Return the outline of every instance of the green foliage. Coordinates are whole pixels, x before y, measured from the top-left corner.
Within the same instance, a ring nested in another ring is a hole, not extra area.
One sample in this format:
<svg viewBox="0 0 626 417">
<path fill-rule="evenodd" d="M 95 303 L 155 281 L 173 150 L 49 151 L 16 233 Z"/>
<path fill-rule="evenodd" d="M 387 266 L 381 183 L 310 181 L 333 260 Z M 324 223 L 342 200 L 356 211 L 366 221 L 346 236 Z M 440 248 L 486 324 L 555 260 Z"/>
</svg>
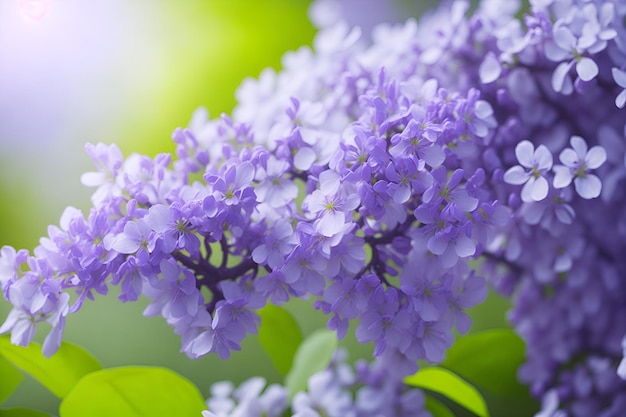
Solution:
<svg viewBox="0 0 626 417">
<path fill-rule="evenodd" d="M 276 368 L 282 375 L 286 375 L 291 368 L 295 354 L 303 339 L 302 333 L 298 324 L 292 315 L 286 309 L 269 304 L 258 312 L 263 322 L 259 330 L 259 341 Z"/>
<path fill-rule="evenodd" d="M 63 342 L 58 352 L 50 358 L 46 358 L 41 352 L 41 345 L 33 343 L 26 347 L 12 345 L 8 336 L 2 336 L 0 340 L 0 353 L 11 363 L 37 380 L 56 396 L 60 398 L 65 397 L 81 378 L 92 371 L 101 369 L 101 365 L 93 356 L 83 349 L 67 342 Z"/>
<path fill-rule="evenodd" d="M 14 408 L 0 409 L 0 417 L 51 417 L 51 415 L 40 411 L 26 408 L 18 407 L 19 408 Z"/>
<path fill-rule="evenodd" d="M 60 404 L 60 417 L 152 417 L 159 416 L 198 417 L 206 407 L 202 396 L 197 387 L 188 380 L 176 373 L 165 368 L 153 367 L 123 367 L 102 370 L 91 373 L 80 380 L 74 388 Z"/>
<path fill-rule="evenodd" d="M 0 356 L 0 403 L 3 403 L 13 392 L 19 385 L 23 379 L 23 375 L 7 360 L 4 357 Z M 0 416 L 2 416 L 1 412 Z"/>
<path fill-rule="evenodd" d="M 472 385 L 451 371 L 443 368 L 435 367 L 422 369 L 412 376 L 405 378 L 405 382 L 409 385 L 428 390 L 438 393 L 457 403 L 475 414 L 479 417 L 489 417 L 489 413 L 484 399 L 478 390 Z"/>
<path fill-rule="evenodd" d="M 426 395 L 426 404 L 423 406 L 435 417 L 454 417 L 454 415 L 450 409 L 429 395 Z"/>
<path fill-rule="evenodd" d="M 331 361 L 338 344 L 336 334 L 330 330 L 320 329 L 311 334 L 302 342 L 297 351 L 294 358 L 292 367 L 285 379 L 285 385 L 289 391 L 291 398 L 299 391 L 306 390 L 308 380 L 311 376 L 327 367 Z"/>
<path fill-rule="evenodd" d="M 495 329 L 458 338 L 448 352 L 442 366 L 453 371 L 473 384 L 481 391 L 487 400 L 492 414 L 497 415 L 506 415 L 512 417 L 533 415 L 538 409 L 538 404 L 530 397 L 528 389 L 517 381 L 517 370 L 524 360 L 525 350 L 524 342 L 511 329 Z"/>
</svg>

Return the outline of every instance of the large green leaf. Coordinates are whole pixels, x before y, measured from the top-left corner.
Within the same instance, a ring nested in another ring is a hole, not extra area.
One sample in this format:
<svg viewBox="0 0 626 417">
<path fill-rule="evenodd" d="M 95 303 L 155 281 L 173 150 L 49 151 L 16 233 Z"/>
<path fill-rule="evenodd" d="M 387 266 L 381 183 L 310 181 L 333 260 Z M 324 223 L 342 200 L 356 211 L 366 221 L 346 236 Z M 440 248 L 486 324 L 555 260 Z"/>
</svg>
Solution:
<svg viewBox="0 0 626 417">
<path fill-rule="evenodd" d="M 13 408 L 0 409 L 0 417 L 51 417 L 51 415 L 38 410 L 30 409 L 19 407 Z"/>
<path fill-rule="evenodd" d="M 308 336 L 299 347 L 295 355 L 292 368 L 286 376 L 285 381 L 285 385 L 289 391 L 292 398 L 295 393 L 306 389 L 308 380 L 311 376 L 327 367 L 331 361 L 338 344 L 336 334 L 330 330 L 320 329 Z"/>
<path fill-rule="evenodd" d="M 425 402 L 425 409 L 431 413 L 433 417 L 455 417 L 451 410 L 443 404 L 429 395 L 426 395 Z"/>
<path fill-rule="evenodd" d="M 528 388 L 519 383 L 517 377 L 517 370 L 525 358 L 525 344 L 511 329 L 496 329 L 473 334 L 458 338 L 455 343 L 447 352 L 445 361 L 440 365 L 453 371 L 473 384 L 483 393 L 489 404 L 493 414 L 497 415 L 508 406 L 507 416 L 518 416 L 532 415 L 537 409 L 538 404 L 530 397 Z"/>
<path fill-rule="evenodd" d="M 415 374 L 404 379 L 405 383 L 409 385 L 429 390 L 440 394 L 446 397 L 480 417 L 490 417 L 485 400 L 477 389 L 472 385 L 451 371 L 443 368 L 435 367 L 421 369 Z"/>
<path fill-rule="evenodd" d="M 24 378 L 21 372 L 18 371 L 11 363 L 7 361 L 4 357 L 0 356 L 0 403 L 3 403 L 13 392 L 17 388 Z"/>
<path fill-rule="evenodd" d="M 298 324 L 291 314 L 285 309 L 270 304 L 257 312 L 261 316 L 262 322 L 259 332 L 259 341 L 276 368 L 282 375 L 286 375 L 291 368 L 295 354 L 303 339 L 302 333 Z"/>
<path fill-rule="evenodd" d="M 121 367 L 97 371 L 85 376 L 63 400 L 60 406 L 60 417 L 154 417 L 158 416 L 199 417 L 206 406 L 203 398 L 197 387 L 185 378 L 167 368 L 151 367 Z"/>
<path fill-rule="evenodd" d="M 91 372 L 102 368 L 98 361 L 84 349 L 69 343 L 63 342 L 58 352 L 48 359 L 41 353 L 41 345 L 32 342 L 27 348 L 10 344 L 9 337 L 0 337 L 0 352 L 6 359 L 38 381 L 57 397 L 63 398 L 83 376 Z"/>
</svg>

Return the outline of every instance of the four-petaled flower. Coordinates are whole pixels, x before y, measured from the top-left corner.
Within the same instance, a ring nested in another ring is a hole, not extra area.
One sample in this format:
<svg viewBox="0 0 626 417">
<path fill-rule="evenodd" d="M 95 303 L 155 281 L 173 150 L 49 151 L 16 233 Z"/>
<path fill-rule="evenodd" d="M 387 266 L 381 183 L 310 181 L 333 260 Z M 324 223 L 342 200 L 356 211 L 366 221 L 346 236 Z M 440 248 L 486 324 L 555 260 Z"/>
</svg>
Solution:
<svg viewBox="0 0 626 417">
<path fill-rule="evenodd" d="M 515 151 L 517 159 L 520 164 L 512 167 L 507 170 L 504 175 L 504 181 L 510 184 L 519 185 L 524 184 L 521 193 L 521 198 L 525 202 L 541 201 L 547 197 L 549 189 L 549 185 L 545 175 L 552 167 L 553 161 L 552 154 L 545 145 L 539 145 L 536 150 L 533 144 L 527 140 L 523 140 L 516 146 Z"/>
<path fill-rule="evenodd" d="M 606 160 L 607 156 L 603 147 L 599 146 L 595 146 L 589 149 L 585 141 L 582 137 L 574 135 L 570 140 L 571 148 L 566 148 L 560 153 L 559 158 L 563 165 L 555 165 L 553 169 L 555 173 L 553 185 L 556 189 L 568 187 L 573 179 L 576 191 L 580 196 L 586 199 L 596 198 L 600 195 L 602 184 L 599 178 L 595 175 L 588 172 L 590 170 L 599 168 Z"/>
</svg>

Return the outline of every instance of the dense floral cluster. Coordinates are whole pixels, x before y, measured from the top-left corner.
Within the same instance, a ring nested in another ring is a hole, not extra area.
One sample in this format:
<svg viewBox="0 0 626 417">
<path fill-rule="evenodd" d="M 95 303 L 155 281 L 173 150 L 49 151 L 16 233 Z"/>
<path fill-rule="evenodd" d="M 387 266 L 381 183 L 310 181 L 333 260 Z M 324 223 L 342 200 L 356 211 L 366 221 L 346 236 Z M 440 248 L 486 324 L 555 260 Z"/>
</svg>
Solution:
<svg viewBox="0 0 626 417">
<path fill-rule="evenodd" d="M 123 301 L 135 301 L 141 294 L 153 300 L 144 314 L 162 316 L 182 338 L 182 350 L 192 358 L 215 352 L 225 359 L 260 322 L 254 311 L 269 301 L 277 305 L 293 297 L 316 297 L 315 306 L 330 316 L 328 326 L 342 337 L 354 319 L 359 342 L 374 342 L 374 355 L 396 379 L 416 370 L 418 358 L 438 363 L 453 340 L 453 328 L 466 332 L 471 324 L 464 310 L 482 301 L 487 292 L 485 277 L 496 289 L 515 298 L 510 318 L 529 348 L 520 376 L 544 402 L 544 415 L 566 412 L 574 416 L 614 416 L 626 407 L 626 385 L 616 373 L 626 345 L 625 261 L 626 226 L 626 141 L 622 109 L 626 100 L 626 6 L 619 1 L 531 0 L 521 21 L 514 1 L 490 0 L 468 17 L 469 4 L 460 0 L 424 17 L 419 25 L 412 19 L 399 26 L 381 25 L 371 33 L 371 44 L 361 39 L 359 31 L 340 22 L 320 32 L 313 47 L 285 55 L 283 72 L 264 71 L 258 80 L 248 80 L 240 87 L 234 116 L 210 120 L 202 110 L 195 113 L 188 129 L 175 130 L 176 157 L 132 155 L 125 160 L 116 146 L 90 145 L 86 148 L 99 169 L 82 177 L 86 185 L 97 187 L 88 216 L 70 208 L 32 254 L 4 246 L 0 259 L 0 285 L 14 308 L 0 330 L 10 332 L 13 343 L 28 345 L 40 321 L 52 325 L 43 349 L 51 355 L 59 345 L 67 314 L 79 311 L 84 299 L 120 284 Z"/>
<path fill-rule="evenodd" d="M 266 385 L 266 381 L 260 377 L 251 378 L 236 388 L 230 381 L 218 382 L 211 387 L 211 396 L 207 401 L 208 410 L 203 412 L 203 417 L 282 417 L 289 411 L 293 417 L 371 417 L 384 416 L 431 417 L 431 413 L 424 409 L 425 397 L 421 390 L 406 387 L 379 362 L 367 363 L 359 360 L 354 369 L 346 363 L 347 355 L 340 349 L 328 367 L 309 378 L 306 390 L 299 392 L 290 399 L 286 388 L 278 384 Z"/>
</svg>

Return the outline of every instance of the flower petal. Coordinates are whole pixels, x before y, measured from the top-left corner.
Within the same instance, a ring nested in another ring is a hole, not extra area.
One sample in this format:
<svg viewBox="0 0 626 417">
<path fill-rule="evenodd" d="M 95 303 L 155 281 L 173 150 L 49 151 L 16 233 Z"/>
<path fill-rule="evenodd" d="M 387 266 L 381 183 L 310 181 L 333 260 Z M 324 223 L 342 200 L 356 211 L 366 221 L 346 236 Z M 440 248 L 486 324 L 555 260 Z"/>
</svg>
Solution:
<svg viewBox="0 0 626 417">
<path fill-rule="evenodd" d="M 553 182 L 553 186 L 558 189 L 568 187 L 573 179 L 573 175 L 571 171 L 568 167 L 561 165 L 557 165 L 553 167 L 553 171 L 555 172 L 555 176 Z"/>
<path fill-rule="evenodd" d="M 596 176 L 592 174 L 588 174 L 581 178 L 577 178 L 574 180 L 575 188 L 577 192 L 582 198 L 589 199 L 595 198 L 599 196 L 601 192 L 602 186 L 600 179 Z"/>
<path fill-rule="evenodd" d="M 548 170 L 552 168 L 553 162 L 553 158 L 552 154 L 549 150 L 545 145 L 540 145 L 535 151 L 534 155 L 534 159 L 536 163 L 539 170 Z"/>
<path fill-rule="evenodd" d="M 606 161 L 607 157 L 606 152 L 603 147 L 599 146 L 593 146 L 588 152 L 585 159 L 586 164 L 589 169 L 595 169 L 599 167 Z"/>
<path fill-rule="evenodd" d="M 589 81 L 596 77 L 599 73 L 599 69 L 596 63 L 590 58 L 586 57 L 582 57 L 576 64 L 576 69 L 577 73 L 581 80 L 585 81 Z"/>
<path fill-rule="evenodd" d="M 466 257 L 471 256 L 475 254 L 476 248 L 475 243 L 468 237 L 463 233 L 459 233 L 456 239 L 455 245 L 455 249 L 456 253 L 459 257 Z"/>
<path fill-rule="evenodd" d="M 620 87 L 625 88 L 626 88 L 626 71 L 616 68 L 612 68 L 612 74 L 615 81 Z"/>
<path fill-rule="evenodd" d="M 531 142 L 527 140 L 523 140 L 517 144 L 515 150 L 515 154 L 517 159 L 521 165 L 527 168 L 532 168 L 534 164 L 534 146 Z"/>
<path fill-rule="evenodd" d="M 485 57 L 479 68 L 479 75 L 480 79 L 483 84 L 488 84 L 493 82 L 497 80 L 501 73 L 502 69 L 499 61 L 496 56 L 493 52 L 489 52 Z"/>
<path fill-rule="evenodd" d="M 549 190 L 549 186 L 547 180 L 543 177 L 539 177 L 537 178 L 531 178 L 522 190 L 522 200 L 525 202 L 540 201 L 546 198 Z M 528 201 L 525 197 L 530 199 Z M 525 193 L 529 193 L 526 196 Z"/>
<path fill-rule="evenodd" d="M 560 153 L 559 158 L 562 163 L 568 167 L 572 168 L 576 168 L 580 160 L 579 156 L 577 154 L 574 150 L 570 148 L 566 148 Z"/>
<path fill-rule="evenodd" d="M 524 184 L 530 178 L 530 173 L 526 172 L 521 166 L 517 165 L 508 169 L 505 173 L 503 178 L 506 183 L 516 185 Z"/>
</svg>

